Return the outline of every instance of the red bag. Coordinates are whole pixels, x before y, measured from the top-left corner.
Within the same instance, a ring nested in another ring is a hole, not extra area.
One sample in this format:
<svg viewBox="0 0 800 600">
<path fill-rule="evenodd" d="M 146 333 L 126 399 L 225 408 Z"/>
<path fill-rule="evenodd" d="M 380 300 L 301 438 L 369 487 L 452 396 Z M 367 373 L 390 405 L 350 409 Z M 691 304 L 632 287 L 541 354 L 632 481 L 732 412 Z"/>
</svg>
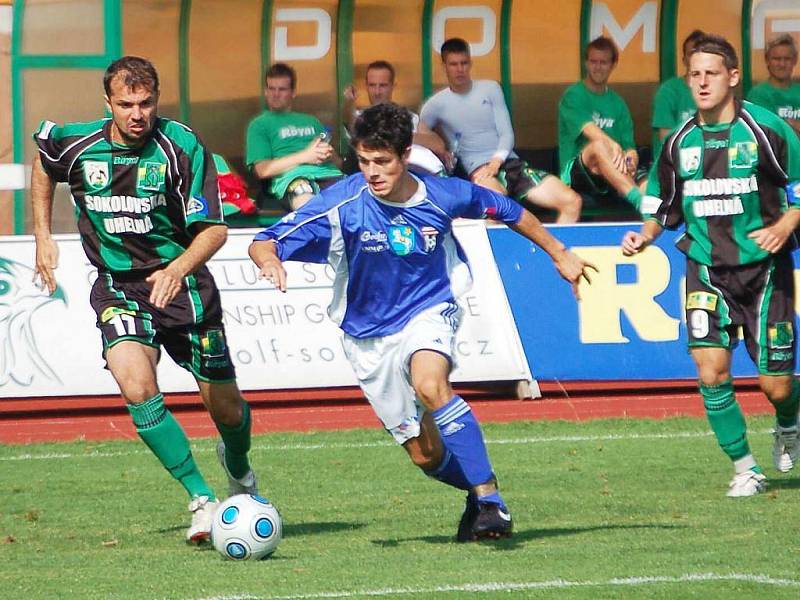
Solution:
<svg viewBox="0 0 800 600">
<path fill-rule="evenodd" d="M 257 210 L 255 203 L 248 196 L 245 183 L 243 179 L 233 172 L 218 175 L 218 184 L 220 200 L 224 203 L 232 204 L 239 208 L 242 214 L 247 215 L 255 214 Z"/>
</svg>

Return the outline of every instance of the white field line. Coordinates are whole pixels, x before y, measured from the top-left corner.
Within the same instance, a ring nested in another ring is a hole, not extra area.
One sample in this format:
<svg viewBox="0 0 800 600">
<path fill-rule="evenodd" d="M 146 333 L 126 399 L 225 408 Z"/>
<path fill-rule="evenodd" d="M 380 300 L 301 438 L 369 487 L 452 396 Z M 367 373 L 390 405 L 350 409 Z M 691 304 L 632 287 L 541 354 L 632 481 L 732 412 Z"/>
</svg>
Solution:
<svg viewBox="0 0 800 600">
<path fill-rule="evenodd" d="M 800 580 L 774 578 L 763 575 L 731 573 L 727 574 L 699 573 L 676 576 L 646 576 L 610 579 L 599 581 L 580 581 L 556 580 L 537 582 L 499 582 L 418 587 L 406 587 L 363 590 L 319 592 L 289 596 L 279 596 L 269 595 L 263 596 L 243 594 L 207 597 L 194 600 L 308 600 L 332 598 L 346 598 L 412 595 L 426 595 L 449 592 L 508 592 L 530 590 L 540 590 L 597 587 L 638 587 L 656 584 L 678 584 L 710 582 L 741 582 L 784 587 L 800 587 Z"/>
<path fill-rule="evenodd" d="M 559 436 L 532 437 L 497 439 L 486 438 L 487 445 L 527 445 L 557 443 L 606 442 L 633 440 L 672 440 L 709 437 L 714 435 L 710 432 L 688 431 L 660 434 L 656 433 L 648 434 L 569 435 Z M 84 458 L 108 458 L 138 455 L 149 455 L 151 451 L 142 449 L 110 452 L 96 451 L 81 453 L 57 452 L 37 454 L 25 453 L 8 456 L 0 456 L 0 462 L 44 460 L 70 460 Z M 280 444 L 254 444 L 250 451 L 261 452 L 269 452 L 348 449 L 357 449 L 391 447 L 397 445 L 390 441 L 378 442 L 348 443 Z M 193 452 L 199 454 L 216 452 L 214 448 L 196 447 Z M 771 428 L 749 432 L 753 435 L 771 433 Z"/>
</svg>

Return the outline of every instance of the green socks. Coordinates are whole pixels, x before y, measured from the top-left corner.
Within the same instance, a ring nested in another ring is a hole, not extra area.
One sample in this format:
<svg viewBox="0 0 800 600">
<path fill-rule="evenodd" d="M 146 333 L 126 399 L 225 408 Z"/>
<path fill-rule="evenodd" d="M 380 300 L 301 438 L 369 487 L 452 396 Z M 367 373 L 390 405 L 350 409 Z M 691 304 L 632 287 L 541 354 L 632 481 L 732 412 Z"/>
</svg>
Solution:
<svg viewBox="0 0 800 600">
<path fill-rule="evenodd" d="M 775 409 L 777 422 L 780 427 L 791 428 L 796 426 L 798 414 L 798 408 L 800 404 L 800 383 L 795 378 L 792 382 L 791 392 L 789 398 L 779 404 L 774 405 Z"/>
<path fill-rule="evenodd" d="M 642 194 L 638 187 L 635 186 L 626 194 L 625 199 L 639 212 L 642 200 Z"/>
<path fill-rule="evenodd" d="M 746 425 L 744 417 L 734 395 L 733 383 L 730 379 L 718 386 L 707 386 L 700 383 L 699 388 L 703 398 L 708 420 L 721 448 L 733 462 L 742 464 L 750 461 L 741 461 L 751 454 L 746 436 Z"/>
<path fill-rule="evenodd" d="M 181 483 L 191 497 L 200 496 L 208 496 L 212 501 L 217 498 L 202 476 L 193 458 L 187 437 L 180 425 L 171 413 L 165 407 L 162 394 L 160 393 L 140 404 L 126 404 L 138 434 L 172 476 Z"/>
<path fill-rule="evenodd" d="M 214 422 L 225 444 L 225 461 L 227 469 L 233 477 L 238 479 L 244 477 L 250 469 L 247 454 L 251 446 L 251 413 L 249 405 L 246 401 L 242 399 L 242 419 L 239 425 L 233 427 Z"/>
</svg>

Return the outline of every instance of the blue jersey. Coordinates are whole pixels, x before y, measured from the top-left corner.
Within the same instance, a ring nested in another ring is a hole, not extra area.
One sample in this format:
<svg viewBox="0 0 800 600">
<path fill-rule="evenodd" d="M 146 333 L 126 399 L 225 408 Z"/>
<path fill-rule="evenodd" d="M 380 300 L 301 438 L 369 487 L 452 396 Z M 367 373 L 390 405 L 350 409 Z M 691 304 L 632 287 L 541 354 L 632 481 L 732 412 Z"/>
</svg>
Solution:
<svg viewBox="0 0 800 600">
<path fill-rule="evenodd" d="M 460 179 L 429 176 L 418 178 L 418 190 L 408 201 L 401 203 L 384 201 L 372 195 L 363 176 L 358 173 L 326 189 L 298 210 L 255 236 L 255 240 L 274 240 L 280 259 L 330 264 L 335 271 L 333 298 L 327 314 L 347 333 L 357 338 L 385 336 L 398 332 L 417 314 L 439 303 L 452 302 L 471 287 L 472 277 L 465 254 L 452 233 L 452 220 L 461 217 L 477 219 L 490 217 L 513 225 L 520 220 L 523 208 L 511 199 Z"/>
</svg>

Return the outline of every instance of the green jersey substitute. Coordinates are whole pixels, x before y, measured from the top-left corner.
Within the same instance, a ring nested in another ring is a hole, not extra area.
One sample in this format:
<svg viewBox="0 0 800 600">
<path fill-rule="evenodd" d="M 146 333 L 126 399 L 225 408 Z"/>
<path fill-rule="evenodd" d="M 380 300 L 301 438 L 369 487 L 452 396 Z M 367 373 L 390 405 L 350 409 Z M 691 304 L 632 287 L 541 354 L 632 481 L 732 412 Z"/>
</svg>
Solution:
<svg viewBox="0 0 800 600">
<path fill-rule="evenodd" d="M 633 123 L 629 109 L 621 96 L 608 87 L 603 94 L 597 94 L 589 90 L 582 80 L 568 87 L 559 101 L 558 116 L 559 160 L 562 173 L 569 162 L 576 157 L 589 141 L 581 132 L 588 123 L 594 123 L 606 134 L 617 142 L 624 150 L 635 149 Z"/>
<path fill-rule="evenodd" d="M 195 223 L 223 223 L 217 185 L 217 175 L 212 158 L 193 131 L 181 123 L 159 117 L 150 137 L 143 146 L 135 148 L 111 143 L 111 118 L 87 123 L 71 123 L 60 126 L 50 121 L 43 121 L 32 137 L 38 146 L 43 168 L 54 181 L 69 183 L 83 246 L 89 261 L 101 272 L 146 274 L 163 266 L 182 254 L 195 236 Z"/>
<path fill-rule="evenodd" d="M 800 210 L 800 140 L 789 126 L 772 112 L 748 102 L 736 102 L 736 119 L 731 123 L 712 125 L 700 125 L 696 116 L 666 137 L 662 153 L 651 169 L 647 190 L 641 209 L 644 216 L 657 221 L 664 227 L 674 229 L 683 223 L 686 229 L 676 244 L 688 257 L 701 264 L 712 266 L 735 266 L 753 263 L 767 258 L 770 254 L 747 237 L 752 231 L 774 224 L 789 207 Z"/>
<path fill-rule="evenodd" d="M 780 117 L 784 119 L 800 120 L 800 83 L 793 83 L 787 88 L 777 88 L 767 81 L 753 87 L 747 95 L 747 100 L 764 107 L 774 112 Z"/>
<path fill-rule="evenodd" d="M 677 76 L 664 81 L 659 87 L 654 98 L 652 108 L 652 127 L 653 131 L 652 146 L 652 156 L 655 162 L 660 152 L 662 143 L 658 129 L 672 130 L 693 116 L 696 112 L 696 105 L 689 88 L 683 76 Z"/>
<path fill-rule="evenodd" d="M 276 112 L 266 111 L 249 122 L 246 135 L 246 164 L 250 169 L 257 161 L 277 159 L 305 149 L 315 138 L 325 131 L 320 121 L 312 115 L 294 112 Z M 271 179 L 267 192 L 278 198 L 282 197 L 291 181 L 299 177 L 315 180 L 343 176 L 342 172 L 331 161 L 319 165 L 309 164 L 299 165 Z"/>
</svg>

